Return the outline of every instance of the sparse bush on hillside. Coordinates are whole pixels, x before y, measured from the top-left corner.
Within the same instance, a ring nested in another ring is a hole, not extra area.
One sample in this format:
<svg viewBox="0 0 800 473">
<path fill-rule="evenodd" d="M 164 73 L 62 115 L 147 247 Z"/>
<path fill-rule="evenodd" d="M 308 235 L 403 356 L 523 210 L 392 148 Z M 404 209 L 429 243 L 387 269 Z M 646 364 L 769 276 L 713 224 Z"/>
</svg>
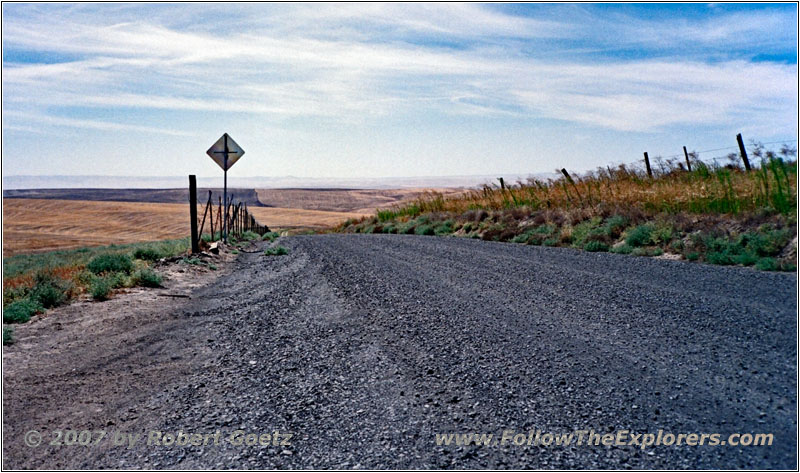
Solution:
<svg viewBox="0 0 800 473">
<path fill-rule="evenodd" d="M 605 243 L 598 241 L 590 241 L 584 246 L 584 250 L 592 252 L 605 252 L 609 250 L 609 246 Z"/>
<path fill-rule="evenodd" d="M 92 259 L 87 266 L 87 269 L 96 274 L 116 272 L 130 273 L 133 269 L 134 265 L 130 257 L 126 254 L 101 254 Z"/>
<path fill-rule="evenodd" d="M 288 249 L 282 246 L 277 246 L 268 248 L 264 251 L 264 255 L 269 256 L 282 255 L 284 255 L 288 254 Z"/>
<path fill-rule="evenodd" d="M 161 287 L 162 278 L 159 274 L 152 270 L 148 268 L 144 268 L 139 270 L 135 273 L 134 278 L 136 285 L 146 287 Z"/>
<path fill-rule="evenodd" d="M 241 234 L 240 239 L 240 240 L 245 241 L 253 241 L 261 239 L 261 235 L 260 237 L 257 233 L 250 231 L 246 231 Z"/>
<path fill-rule="evenodd" d="M 33 301 L 29 299 L 23 299 L 10 304 L 3 309 L 3 323 L 23 323 L 29 321 L 32 316 L 36 314 L 44 311 L 44 309 L 37 301 Z"/>
<path fill-rule="evenodd" d="M 157 261 L 162 257 L 161 253 L 152 248 L 139 248 L 134 251 L 133 256 L 134 258 L 153 262 L 153 261 Z"/>
<path fill-rule="evenodd" d="M 275 240 L 280 236 L 277 232 L 267 232 L 262 236 L 262 240 L 267 241 L 273 242 Z"/>
<path fill-rule="evenodd" d="M 647 245 L 651 242 L 651 235 L 653 231 L 653 224 L 642 224 L 628 231 L 625 242 L 632 247 L 641 247 Z"/>
<path fill-rule="evenodd" d="M 12 345 L 14 342 L 14 332 L 12 327 L 3 327 L 2 337 L 2 341 L 4 346 Z"/>
<path fill-rule="evenodd" d="M 90 292 L 94 300 L 103 301 L 108 299 L 114 285 L 110 277 L 106 276 L 97 278 L 90 284 Z"/>
<path fill-rule="evenodd" d="M 433 225 L 423 224 L 416 227 L 414 232 L 418 235 L 435 235 L 435 231 Z"/>
<path fill-rule="evenodd" d="M 30 292 L 30 298 L 45 308 L 50 308 L 58 306 L 64 303 L 69 297 L 72 287 L 71 283 L 58 277 L 50 270 L 41 270 L 35 276 L 34 281 L 34 285 Z"/>
<path fill-rule="evenodd" d="M 453 233 L 454 229 L 454 224 L 453 220 L 447 220 L 435 226 L 434 231 L 435 235 L 449 235 Z"/>
</svg>

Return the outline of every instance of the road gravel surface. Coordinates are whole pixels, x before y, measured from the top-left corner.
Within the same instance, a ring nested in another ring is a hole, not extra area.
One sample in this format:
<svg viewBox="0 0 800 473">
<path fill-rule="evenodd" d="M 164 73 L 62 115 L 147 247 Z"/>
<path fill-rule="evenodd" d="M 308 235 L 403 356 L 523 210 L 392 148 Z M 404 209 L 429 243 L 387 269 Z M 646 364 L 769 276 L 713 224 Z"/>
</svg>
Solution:
<svg viewBox="0 0 800 473">
<path fill-rule="evenodd" d="M 444 237 L 334 234 L 280 238 L 277 243 L 289 249 L 288 256 L 265 256 L 261 251 L 240 254 L 230 271 L 194 291 L 182 305 L 168 308 L 166 332 L 159 332 L 159 348 L 147 355 L 156 364 L 181 352 L 181 369 L 124 404 L 117 400 L 109 417 L 135 411 L 134 419 L 113 419 L 110 425 L 84 425 L 142 435 L 134 446 L 91 446 L 61 458 L 56 466 L 103 468 L 462 468 L 593 468 L 682 469 L 797 468 L 797 274 L 767 273 L 739 267 L 719 267 L 676 261 Z M 562 434 L 578 431 L 689 434 L 773 433 L 772 446 L 697 445 L 623 446 L 585 445 L 527 445 L 528 434 L 537 431 Z M 146 438 L 151 432 L 205 434 L 221 432 L 222 442 L 203 445 L 147 445 Z M 490 445 L 437 445 L 436 435 L 450 433 L 493 433 Z M 7 466 L 52 467 L 43 453 L 27 459 L 22 448 Z M 260 435 L 267 445 L 237 445 L 246 432 Z M 499 441 L 506 430 L 527 436 L 524 444 Z"/>
</svg>

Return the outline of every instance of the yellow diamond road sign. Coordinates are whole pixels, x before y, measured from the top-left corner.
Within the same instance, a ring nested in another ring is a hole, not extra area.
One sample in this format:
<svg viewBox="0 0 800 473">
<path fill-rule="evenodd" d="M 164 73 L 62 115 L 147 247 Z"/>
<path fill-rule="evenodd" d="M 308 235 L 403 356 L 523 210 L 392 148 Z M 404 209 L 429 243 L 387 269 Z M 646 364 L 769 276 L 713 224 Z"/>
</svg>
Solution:
<svg viewBox="0 0 800 473">
<path fill-rule="evenodd" d="M 236 163 L 245 153 L 243 149 L 226 133 L 224 133 L 217 142 L 208 149 L 207 153 L 222 169 L 226 171 Z"/>
</svg>

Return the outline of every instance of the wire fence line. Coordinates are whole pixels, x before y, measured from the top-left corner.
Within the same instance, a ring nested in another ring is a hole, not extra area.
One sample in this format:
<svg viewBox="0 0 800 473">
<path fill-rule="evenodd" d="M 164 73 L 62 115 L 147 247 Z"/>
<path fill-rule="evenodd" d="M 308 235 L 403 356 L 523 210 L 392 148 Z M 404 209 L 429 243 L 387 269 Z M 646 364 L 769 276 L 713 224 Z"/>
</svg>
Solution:
<svg viewBox="0 0 800 473">
<path fill-rule="evenodd" d="M 726 147 L 697 151 L 688 149 L 686 154 L 682 153 L 666 156 L 656 155 L 649 158 L 654 171 L 661 174 L 677 169 L 684 169 L 687 155 L 691 163 L 699 163 L 713 167 L 726 166 L 741 168 L 741 155 L 738 145 Z M 788 159 L 797 155 L 797 148 L 789 145 L 799 142 L 796 138 L 766 142 L 762 142 L 755 140 L 750 140 L 750 144 L 745 147 L 749 156 L 758 158 L 754 164 L 758 165 L 758 161 L 769 153 Z M 646 166 L 644 158 L 625 162 L 615 162 L 605 166 L 598 167 L 598 169 L 605 168 L 609 170 L 623 168 L 635 172 L 645 172 Z M 771 150 L 765 147 L 778 144 L 784 145 L 778 150 Z M 713 155 L 710 153 L 717 153 L 721 151 L 731 151 L 730 153 Z M 592 174 L 592 170 L 581 174 Z M 723 160 L 728 162 L 720 164 Z"/>
<path fill-rule="evenodd" d="M 253 214 L 249 212 L 246 202 L 237 201 L 233 194 L 225 209 L 222 202 L 222 197 L 218 195 L 217 204 L 213 199 L 213 193 L 209 189 L 205 208 L 202 216 L 198 215 L 199 227 L 198 237 L 202 238 L 205 229 L 209 230 L 209 240 L 213 241 L 222 238 L 223 229 L 226 228 L 229 236 L 241 237 L 244 232 L 252 232 L 262 235 L 270 231 L 269 227 L 257 221 Z"/>
</svg>

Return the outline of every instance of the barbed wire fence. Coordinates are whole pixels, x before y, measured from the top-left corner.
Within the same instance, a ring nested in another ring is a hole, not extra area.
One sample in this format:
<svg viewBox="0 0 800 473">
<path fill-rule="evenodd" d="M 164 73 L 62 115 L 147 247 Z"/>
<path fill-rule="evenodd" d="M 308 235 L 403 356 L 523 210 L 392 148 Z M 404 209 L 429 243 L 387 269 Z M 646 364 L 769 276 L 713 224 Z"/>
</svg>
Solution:
<svg viewBox="0 0 800 473">
<path fill-rule="evenodd" d="M 712 168 L 726 167 L 738 169 L 743 169 L 743 162 L 741 152 L 738 145 L 697 151 L 688 149 L 684 152 L 668 156 L 656 155 L 649 158 L 652 171 L 654 175 L 663 175 L 678 169 L 688 170 L 687 157 L 690 164 L 703 164 Z M 750 139 L 745 152 L 751 157 L 756 158 L 753 163 L 756 166 L 760 166 L 761 160 L 776 157 L 787 159 L 797 156 L 797 139 L 776 140 L 767 142 Z M 644 157 L 637 160 L 611 162 L 605 167 L 609 172 L 618 169 L 622 169 L 639 174 L 647 173 L 647 164 Z M 779 149 L 770 149 L 768 146 L 781 145 Z M 578 175 L 588 175 L 595 172 L 591 170 Z"/>
</svg>

